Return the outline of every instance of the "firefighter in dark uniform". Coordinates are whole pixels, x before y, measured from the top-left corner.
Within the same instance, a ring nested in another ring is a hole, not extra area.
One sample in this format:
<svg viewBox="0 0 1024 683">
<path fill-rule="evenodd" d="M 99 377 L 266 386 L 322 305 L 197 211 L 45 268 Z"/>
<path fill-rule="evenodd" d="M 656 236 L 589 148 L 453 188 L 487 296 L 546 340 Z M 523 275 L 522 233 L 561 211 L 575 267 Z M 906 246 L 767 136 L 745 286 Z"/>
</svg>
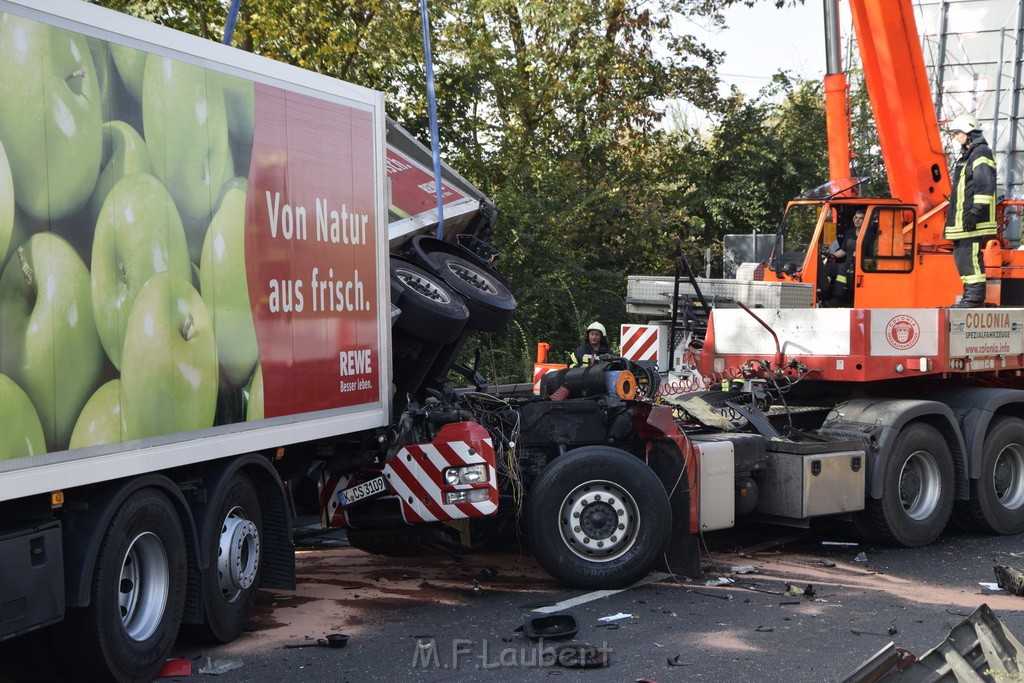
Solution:
<svg viewBox="0 0 1024 683">
<path fill-rule="evenodd" d="M 569 367 L 575 367 L 583 365 L 590 365 L 597 361 L 598 356 L 611 354 L 611 350 L 607 342 L 606 329 L 600 322 L 595 321 L 588 326 L 585 341 L 570 357 Z"/>
<path fill-rule="evenodd" d="M 944 237 L 954 242 L 954 261 L 963 285 L 963 297 L 954 307 L 984 307 L 986 286 L 982 249 L 985 242 L 997 234 L 996 217 L 996 167 L 992 151 L 982 134 L 976 116 L 964 114 L 954 118 L 946 128 L 962 146 L 961 153 L 954 166 L 952 174 L 952 191 L 949 201 Z"/>
</svg>

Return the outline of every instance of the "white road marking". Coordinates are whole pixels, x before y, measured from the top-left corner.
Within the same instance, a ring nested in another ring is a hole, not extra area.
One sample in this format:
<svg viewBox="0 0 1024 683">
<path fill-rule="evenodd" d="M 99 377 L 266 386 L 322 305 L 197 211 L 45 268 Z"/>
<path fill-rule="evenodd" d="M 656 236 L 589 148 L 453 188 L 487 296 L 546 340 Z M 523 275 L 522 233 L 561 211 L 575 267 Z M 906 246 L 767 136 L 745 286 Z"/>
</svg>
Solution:
<svg viewBox="0 0 1024 683">
<path fill-rule="evenodd" d="M 535 613 L 548 614 L 563 611 L 579 605 L 601 599 L 645 585 L 665 579 L 672 575 L 665 573 L 652 573 L 640 581 L 632 585 L 622 589 L 596 591 L 562 601 L 556 604 L 543 607 L 532 610 Z"/>
</svg>

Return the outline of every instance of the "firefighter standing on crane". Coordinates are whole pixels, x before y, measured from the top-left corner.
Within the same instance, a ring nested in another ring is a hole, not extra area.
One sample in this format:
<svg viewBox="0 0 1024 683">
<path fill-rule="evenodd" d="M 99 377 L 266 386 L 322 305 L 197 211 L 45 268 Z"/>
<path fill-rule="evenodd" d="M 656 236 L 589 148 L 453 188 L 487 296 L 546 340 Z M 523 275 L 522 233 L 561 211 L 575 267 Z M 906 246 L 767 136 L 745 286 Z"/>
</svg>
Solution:
<svg viewBox="0 0 1024 683">
<path fill-rule="evenodd" d="M 598 356 L 612 354 L 607 341 L 606 329 L 601 323 L 595 321 L 588 326 L 585 341 L 570 357 L 569 367 L 574 367 L 582 365 L 590 365 L 597 361 Z"/>
<path fill-rule="evenodd" d="M 996 167 L 991 149 L 983 136 L 975 116 L 963 113 L 948 124 L 947 129 L 962 147 L 960 156 L 955 163 L 952 175 L 952 191 L 949 201 L 944 237 L 954 242 L 954 261 L 963 285 L 963 297 L 954 307 L 982 307 L 985 301 L 986 281 L 982 251 L 983 242 L 997 234 L 995 209 Z"/>
</svg>

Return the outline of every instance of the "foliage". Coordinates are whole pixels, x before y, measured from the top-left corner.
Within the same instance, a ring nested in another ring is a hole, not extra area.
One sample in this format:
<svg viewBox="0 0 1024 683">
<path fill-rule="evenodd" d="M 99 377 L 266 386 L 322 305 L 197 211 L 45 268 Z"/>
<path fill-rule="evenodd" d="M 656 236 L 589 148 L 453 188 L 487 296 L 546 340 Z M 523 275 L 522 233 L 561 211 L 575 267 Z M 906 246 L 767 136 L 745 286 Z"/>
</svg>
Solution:
<svg viewBox="0 0 1024 683">
<path fill-rule="evenodd" d="M 684 251 L 691 254 L 691 263 L 709 248 L 712 254 L 713 273 L 720 275 L 721 247 L 723 235 L 773 232 L 777 226 L 787 202 L 802 191 L 827 180 L 827 140 L 825 128 L 823 94 L 819 83 L 795 82 L 782 72 L 757 97 L 749 100 L 734 88 L 719 123 L 704 137 L 687 130 L 678 137 L 682 178 L 692 190 L 682 195 L 697 230 L 684 237 Z"/>
<path fill-rule="evenodd" d="M 514 324 L 506 334 L 485 336 L 482 371 L 501 382 L 527 379 L 537 340 L 551 342 L 554 360 L 564 359 L 582 340 L 584 325 L 597 318 L 613 332 L 625 318 L 626 275 L 670 273 L 677 240 L 698 263 L 707 248 L 718 256 L 723 233 L 773 229 L 788 198 L 825 177 L 825 141 L 820 87 L 779 76 L 766 94 L 748 101 L 735 91 L 721 98 L 715 69 L 722 57 L 680 29 L 688 18 L 706 24 L 722 23 L 722 8 L 745 0 L 430 0 L 441 149 L 446 161 L 497 201 L 503 211 L 495 237 L 501 271 L 510 276 L 519 306 Z M 428 142 L 420 19 L 417 2 L 403 0 L 243 0 L 234 38 L 237 47 L 386 92 L 390 115 L 423 141 Z M 227 0 L 92 0 L 217 41 L 222 34 Z M 693 104 L 718 121 L 709 131 L 664 129 L 664 102 L 677 99 Z"/>
</svg>

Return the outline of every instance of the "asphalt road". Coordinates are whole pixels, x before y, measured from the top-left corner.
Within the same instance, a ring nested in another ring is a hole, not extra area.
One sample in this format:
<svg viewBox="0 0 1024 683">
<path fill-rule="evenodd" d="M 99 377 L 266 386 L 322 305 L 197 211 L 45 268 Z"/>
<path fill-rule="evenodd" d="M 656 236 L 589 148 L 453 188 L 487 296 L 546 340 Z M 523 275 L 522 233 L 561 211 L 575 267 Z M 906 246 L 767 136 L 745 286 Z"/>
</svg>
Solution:
<svg viewBox="0 0 1024 683">
<path fill-rule="evenodd" d="M 935 544 L 921 549 L 827 545 L 823 542 L 854 542 L 843 526 L 824 526 L 812 533 L 764 526 L 708 535 L 702 559 L 708 578 L 727 577 L 736 582 L 718 587 L 657 573 L 633 588 L 605 595 L 561 588 L 527 556 L 512 553 L 406 559 L 371 556 L 344 545 L 336 536 L 306 538 L 297 554 L 300 587 L 294 592 L 262 591 L 251 627 L 236 643 L 214 648 L 178 643 L 173 656 L 189 660 L 195 680 L 202 671 L 223 670 L 217 681 L 515 681 L 551 677 L 582 681 L 840 681 L 890 642 L 920 656 L 938 645 L 981 604 L 988 604 L 1008 631 L 1024 640 L 1024 598 L 980 587 L 979 582 L 994 582 L 993 565 L 1004 564 L 1024 569 L 1024 537 L 990 537 L 948 532 Z M 525 617 L 542 617 L 544 609 L 571 612 L 579 628 L 574 640 L 539 645 L 517 630 Z M 608 664 L 587 670 L 559 665 L 554 648 L 567 643 L 589 644 Z M 335 649 L 318 642 L 331 632 L 350 635 L 346 648 Z M 787 584 L 813 589 L 813 597 L 788 594 Z M 599 619 L 620 614 L 629 616 L 608 625 Z"/>
</svg>

